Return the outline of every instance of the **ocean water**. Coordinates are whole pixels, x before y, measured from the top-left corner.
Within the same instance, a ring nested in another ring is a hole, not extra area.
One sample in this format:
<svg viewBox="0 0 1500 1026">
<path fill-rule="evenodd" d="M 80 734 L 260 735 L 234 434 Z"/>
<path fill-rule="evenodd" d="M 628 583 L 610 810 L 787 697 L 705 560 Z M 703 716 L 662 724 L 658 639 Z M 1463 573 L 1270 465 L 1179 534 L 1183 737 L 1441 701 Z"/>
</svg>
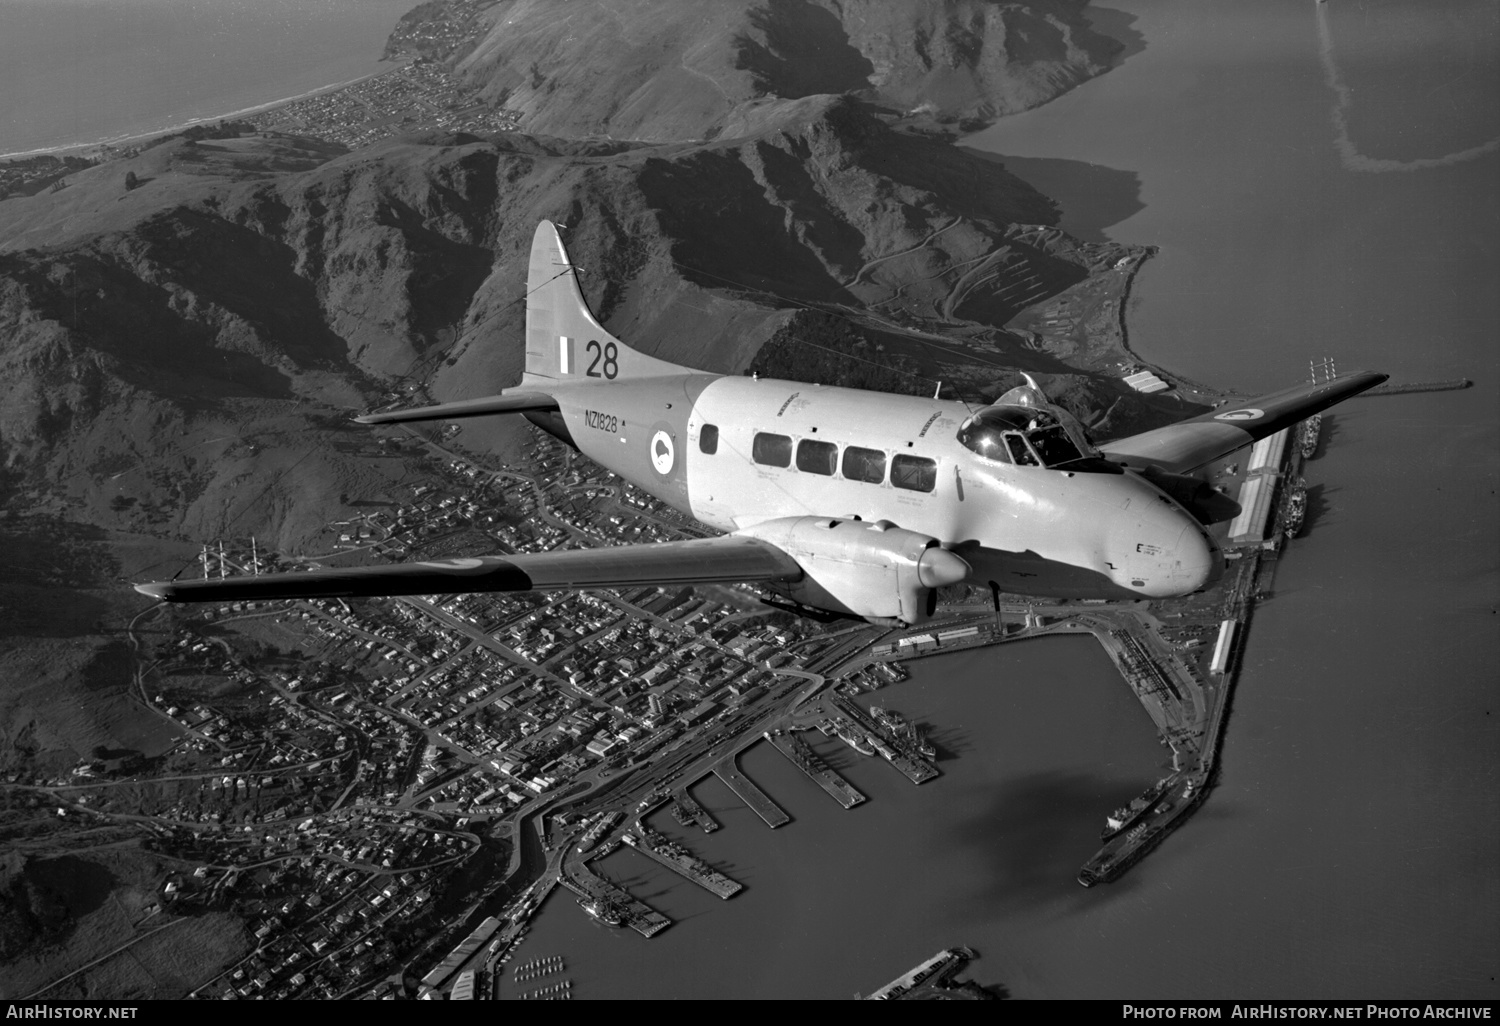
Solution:
<svg viewBox="0 0 1500 1026">
<path fill-rule="evenodd" d="M 750 886 L 726 904 L 624 852 L 611 856 L 606 869 L 681 921 L 650 942 L 594 924 L 563 894 L 548 901 L 518 957 L 564 954 L 579 996 L 845 997 L 880 985 L 942 947 L 968 943 L 981 953 L 972 975 L 1021 997 L 1500 997 L 1500 770 L 1494 669 L 1500 656 L 1500 404 L 1496 393 L 1500 213 L 1494 4 L 1286 0 L 1117 0 L 1098 16 L 1129 45 L 1121 66 L 1039 110 L 1008 119 L 968 140 L 1063 202 L 1065 225 L 1083 235 L 1161 246 L 1139 280 L 1129 319 L 1132 345 L 1146 358 L 1218 386 L 1267 391 L 1304 378 L 1310 357 L 1390 372 L 1397 381 L 1471 377 L 1470 391 L 1351 400 L 1327 419 L 1322 455 L 1309 466 L 1312 515 L 1252 623 L 1215 791 L 1194 818 L 1119 882 L 1085 891 L 1072 880 L 1106 811 L 1153 779 L 1163 763 L 1148 722 L 1090 639 L 1049 639 L 913 664 L 914 678 L 881 697 L 929 724 L 951 755 L 941 779 L 915 789 L 885 766 L 828 748 L 872 801 L 845 813 L 761 744 L 744 766 L 796 819 L 772 833 L 712 781 L 699 790 L 726 826 L 709 837 L 660 824 Z"/>
<path fill-rule="evenodd" d="M 386 38 L 401 16 L 415 5 L 413 0 L 0 0 L 0 155 L 96 142 L 175 127 L 195 119 L 217 117 L 381 71 L 379 60 Z"/>
</svg>

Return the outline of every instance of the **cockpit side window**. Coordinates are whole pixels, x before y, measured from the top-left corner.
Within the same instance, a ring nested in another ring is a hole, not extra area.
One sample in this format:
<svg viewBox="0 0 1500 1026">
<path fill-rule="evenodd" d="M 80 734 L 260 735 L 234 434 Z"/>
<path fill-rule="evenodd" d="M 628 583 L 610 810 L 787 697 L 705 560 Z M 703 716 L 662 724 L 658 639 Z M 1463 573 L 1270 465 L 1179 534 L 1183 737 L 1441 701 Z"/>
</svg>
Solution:
<svg viewBox="0 0 1500 1026">
<path fill-rule="evenodd" d="M 1073 460 L 1081 459 L 1082 455 L 1061 425 L 1032 430 L 1027 436 L 1032 446 L 1045 464 L 1050 467 Z"/>
<path fill-rule="evenodd" d="M 1014 462 L 1019 465 L 1026 466 L 1038 466 L 1038 461 L 1029 448 L 1021 435 L 1007 432 L 1004 438 Z"/>
<path fill-rule="evenodd" d="M 699 443 L 700 451 L 705 454 L 712 455 L 716 453 L 719 439 L 719 430 L 717 425 L 705 424 L 700 428 Z"/>
</svg>

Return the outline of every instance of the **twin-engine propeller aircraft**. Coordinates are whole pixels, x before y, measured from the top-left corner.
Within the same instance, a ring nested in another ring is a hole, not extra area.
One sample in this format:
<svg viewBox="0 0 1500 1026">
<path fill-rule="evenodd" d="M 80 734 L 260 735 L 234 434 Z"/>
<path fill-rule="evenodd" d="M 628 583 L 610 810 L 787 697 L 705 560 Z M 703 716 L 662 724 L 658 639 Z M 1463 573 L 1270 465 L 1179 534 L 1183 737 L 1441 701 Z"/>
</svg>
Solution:
<svg viewBox="0 0 1500 1026">
<path fill-rule="evenodd" d="M 138 585 L 141 593 L 173 602 L 284 599 L 759 582 L 800 606 L 887 624 L 918 624 L 934 616 L 937 588 L 967 582 L 1001 591 L 1047 597 L 1121 599 L 1183 596 L 1204 588 L 1221 573 L 1222 557 L 1204 525 L 1235 516 L 1237 505 L 1188 473 L 1385 380 L 1383 374 L 1363 373 L 1296 387 L 1095 448 L 1070 413 L 1050 402 L 1031 379 L 980 410 L 959 402 L 702 372 L 639 353 L 608 333 L 589 311 L 555 225 L 544 221 L 536 229 L 529 266 L 525 372 L 520 385 L 497 396 L 359 417 L 360 424 L 386 424 L 518 413 L 624 479 L 724 535 L 708 539 Z"/>
</svg>

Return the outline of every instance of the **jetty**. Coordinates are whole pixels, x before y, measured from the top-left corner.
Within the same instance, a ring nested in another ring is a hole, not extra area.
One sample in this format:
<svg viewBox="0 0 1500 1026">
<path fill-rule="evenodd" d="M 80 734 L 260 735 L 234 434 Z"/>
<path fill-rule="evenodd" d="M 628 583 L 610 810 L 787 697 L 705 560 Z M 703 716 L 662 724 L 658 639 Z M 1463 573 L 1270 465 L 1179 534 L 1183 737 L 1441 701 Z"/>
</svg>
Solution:
<svg viewBox="0 0 1500 1026">
<path fill-rule="evenodd" d="M 711 867 L 701 859 L 680 845 L 674 843 L 643 827 L 640 838 L 632 834 L 624 834 L 622 841 L 648 857 L 720 898 L 726 900 L 743 889 L 743 885 Z"/>
<path fill-rule="evenodd" d="M 647 905 L 610 881 L 593 873 L 583 860 L 566 864 L 559 882 L 573 893 L 586 900 L 606 900 L 625 911 L 627 916 L 626 925 L 648 939 L 672 924 L 671 919 Z M 578 880 L 571 879 L 568 874 L 570 870 L 582 879 Z"/>
<path fill-rule="evenodd" d="M 770 827 L 774 829 L 790 821 L 789 815 L 783 810 L 764 792 L 740 772 L 735 764 L 735 755 L 729 757 L 714 765 L 712 771 L 723 783 Z"/>
<path fill-rule="evenodd" d="M 1438 381 L 1407 383 L 1387 383 L 1375 386 L 1359 394 L 1356 398 L 1386 395 L 1458 390 L 1466 389 L 1472 386 L 1472 380 L 1465 378 Z"/>
<path fill-rule="evenodd" d="M 767 740 L 844 808 L 849 809 L 866 801 L 866 797 L 856 789 L 800 738 L 790 733 L 767 733 L 762 734 Z"/>
<path fill-rule="evenodd" d="M 705 832 L 710 833 L 719 829 L 720 825 L 704 807 L 693 798 L 685 787 L 677 796 L 676 800 L 686 816 Z"/>
<path fill-rule="evenodd" d="M 894 747 L 886 738 L 886 734 L 863 709 L 854 703 L 834 693 L 829 700 L 831 705 L 868 735 L 880 755 L 914 784 L 919 785 L 940 775 L 938 768 L 925 759 Z"/>
</svg>

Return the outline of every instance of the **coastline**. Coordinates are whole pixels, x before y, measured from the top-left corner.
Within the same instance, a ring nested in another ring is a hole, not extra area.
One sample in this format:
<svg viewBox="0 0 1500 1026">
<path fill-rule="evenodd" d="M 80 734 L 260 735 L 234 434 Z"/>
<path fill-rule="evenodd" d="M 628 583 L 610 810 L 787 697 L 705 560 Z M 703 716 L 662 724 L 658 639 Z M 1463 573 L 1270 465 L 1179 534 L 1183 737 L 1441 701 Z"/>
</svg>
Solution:
<svg viewBox="0 0 1500 1026">
<path fill-rule="evenodd" d="M 279 107 L 350 87 L 406 67 L 408 60 L 390 61 L 390 66 L 351 79 L 322 86 L 294 95 L 224 113 L 196 117 L 173 125 L 145 130 L 132 129 L 122 134 L 84 142 L 69 143 L 20 151 L 0 153 L 0 161 L 26 160 L 42 156 L 82 155 L 92 151 L 103 151 L 182 131 L 194 126 L 262 113 Z"/>
</svg>

